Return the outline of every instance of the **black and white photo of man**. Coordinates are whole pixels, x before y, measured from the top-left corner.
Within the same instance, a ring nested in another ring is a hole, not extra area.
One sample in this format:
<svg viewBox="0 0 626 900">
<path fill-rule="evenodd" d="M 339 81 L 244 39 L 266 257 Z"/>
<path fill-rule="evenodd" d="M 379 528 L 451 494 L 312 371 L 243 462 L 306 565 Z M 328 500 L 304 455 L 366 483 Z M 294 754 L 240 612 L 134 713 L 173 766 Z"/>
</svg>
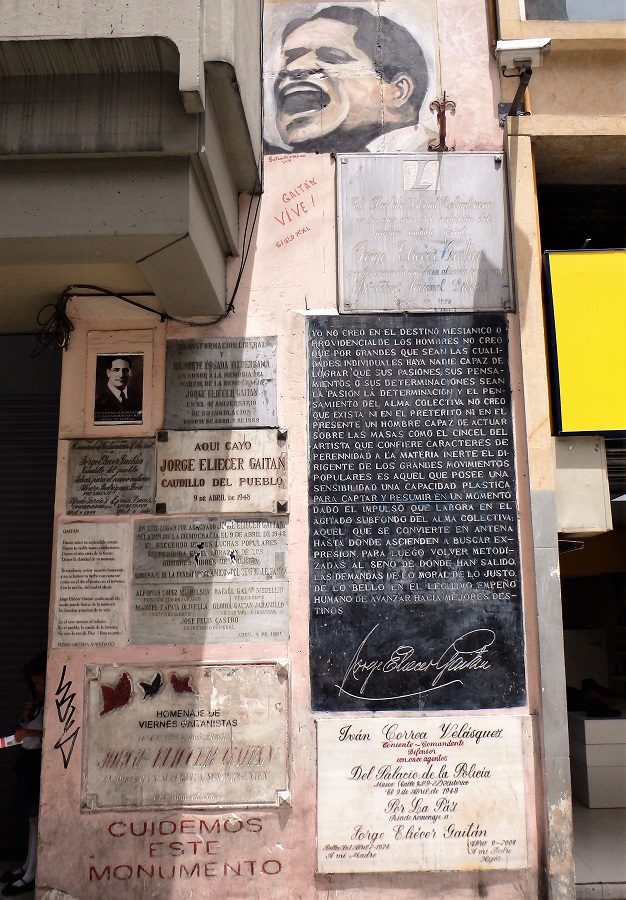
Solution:
<svg viewBox="0 0 626 900">
<path fill-rule="evenodd" d="M 295 15 L 280 32 L 280 66 L 273 80 L 274 130 L 285 149 L 295 152 L 380 152 L 425 150 L 434 133 L 419 122 L 419 117 L 432 79 L 427 60 L 420 44 L 407 28 L 385 16 L 376 15 L 362 6 L 333 5 L 320 8 L 309 16 Z M 270 151 L 284 152 L 283 147 L 267 145 Z"/>
<path fill-rule="evenodd" d="M 96 393 L 94 407 L 94 424 L 134 424 L 142 422 L 143 354 L 121 354 L 98 355 L 96 363 Z"/>
</svg>

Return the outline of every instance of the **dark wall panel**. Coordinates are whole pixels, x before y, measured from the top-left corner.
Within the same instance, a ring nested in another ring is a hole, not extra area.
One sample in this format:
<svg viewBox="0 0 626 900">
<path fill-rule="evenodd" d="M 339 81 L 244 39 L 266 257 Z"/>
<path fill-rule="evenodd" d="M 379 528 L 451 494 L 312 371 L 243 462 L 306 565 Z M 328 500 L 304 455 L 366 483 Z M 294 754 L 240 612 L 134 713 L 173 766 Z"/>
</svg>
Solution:
<svg viewBox="0 0 626 900">
<path fill-rule="evenodd" d="M 35 339 L 30 336 L 0 336 L 0 469 L 2 480 L 0 495 L 1 618 L 0 625 L 0 734 L 6 735 L 14 732 L 27 695 L 21 672 L 24 664 L 46 647 L 50 582 L 59 403 L 61 352 L 50 350 L 33 360 L 29 358 Z M 16 825 L 13 807 L 14 781 L 12 770 L 17 751 L 11 748 L 0 751 L 0 855 L 6 858 L 22 853 L 23 828 Z"/>
</svg>

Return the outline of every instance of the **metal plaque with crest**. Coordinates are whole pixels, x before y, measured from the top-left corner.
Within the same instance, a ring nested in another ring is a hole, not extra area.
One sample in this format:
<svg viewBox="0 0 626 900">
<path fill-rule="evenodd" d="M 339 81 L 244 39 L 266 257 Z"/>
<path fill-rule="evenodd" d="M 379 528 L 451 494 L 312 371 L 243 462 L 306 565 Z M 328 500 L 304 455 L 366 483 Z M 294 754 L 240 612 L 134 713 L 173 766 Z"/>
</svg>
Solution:
<svg viewBox="0 0 626 900">
<path fill-rule="evenodd" d="M 499 153 L 462 153 L 403 155 L 366 154 L 338 156 L 337 183 L 339 282 L 340 311 L 344 313 L 383 312 L 442 312 L 511 311 L 514 304 L 511 284 L 503 154 Z"/>
</svg>

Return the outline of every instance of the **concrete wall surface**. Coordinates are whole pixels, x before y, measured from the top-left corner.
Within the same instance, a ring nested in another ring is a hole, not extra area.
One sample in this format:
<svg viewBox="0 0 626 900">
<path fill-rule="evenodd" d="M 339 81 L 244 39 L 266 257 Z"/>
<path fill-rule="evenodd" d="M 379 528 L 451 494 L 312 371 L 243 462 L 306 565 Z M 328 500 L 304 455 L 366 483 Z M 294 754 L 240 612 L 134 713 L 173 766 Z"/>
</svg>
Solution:
<svg viewBox="0 0 626 900">
<path fill-rule="evenodd" d="M 151 415 L 140 433 L 154 433 L 163 423 L 165 339 L 183 339 L 276 336 L 278 353 L 278 423 L 289 431 L 289 642 L 217 643 L 51 650 L 48 692 L 58 700 L 48 707 L 40 838 L 39 897 L 49 900 L 60 892 L 82 900 L 121 897 L 180 898 L 206 896 L 216 892 L 225 897 L 292 898 L 334 897 L 461 898 L 488 896 L 500 899 L 538 896 L 538 853 L 535 820 L 536 773 L 531 744 L 524 750 L 523 804 L 527 825 L 527 866 L 520 870 L 451 872 L 433 871 L 363 875 L 316 875 L 316 717 L 310 709 L 307 624 L 308 596 L 306 367 L 305 322 L 311 312 L 335 314 L 334 163 L 328 155 L 288 155 L 266 159 L 266 187 L 245 273 L 238 292 L 235 312 L 215 327 L 191 328 L 139 313 L 114 300 L 78 299 L 68 309 L 76 327 L 64 364 L 61 425 L 62 445 L 57 498 L 57 515 L 65 511 L 67 440 L 84 435 L 91 393 L 84 374 L 89 365 L 89 343 L 95 335 L 118 346 L 151 347 Z M 88 725 L 83 718 L 86 667 L 116 663 L 121 671 L 130 666 L 188 666 L 197 662 L 262 661 L 288 659 L 290 664 L 289 753 L 290 804 L 276 808 L 212 808 L 199 811 L 181 808 L 93 811 L 81 808 L 81 778 L 85 777 Z M 291 192 L 306 184 L 301 193 L 306 208 L 297 237 L 284 214 Z M 77 735 L 68 761 L 64 737 Z M 103 436 L 120 433 L 119 425 L 99 432 Z M 238 271 L 234 260 L 230 269 L 231 289 Z M 241 219 L 245 221 L 248 198 L 242 199 Z M 110 518 L 95 516 L 93 522 L 111 522 Z M 529 712 L 522 706 L 512 717 Z M 512 711 L 499 713 L 508 721 Z"/>
</svg>

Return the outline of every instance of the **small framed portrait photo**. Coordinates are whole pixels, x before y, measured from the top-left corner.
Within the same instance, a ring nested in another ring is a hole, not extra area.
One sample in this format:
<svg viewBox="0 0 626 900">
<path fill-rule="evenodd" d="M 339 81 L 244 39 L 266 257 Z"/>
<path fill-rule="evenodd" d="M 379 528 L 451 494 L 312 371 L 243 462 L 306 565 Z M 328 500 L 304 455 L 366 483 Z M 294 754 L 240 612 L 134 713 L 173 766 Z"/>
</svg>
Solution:
<svg viewBox="0 0 626 900">
<path fill-rule="evenodd" d="M 128 353 L 124 351 L 119 353 L 96 354 L 96 365 L 95 390 L 93 420 L 95 425 L 124 425 L 143 424 L 143 388 L 144 366 L 143 353 Z"/>
</svg>

